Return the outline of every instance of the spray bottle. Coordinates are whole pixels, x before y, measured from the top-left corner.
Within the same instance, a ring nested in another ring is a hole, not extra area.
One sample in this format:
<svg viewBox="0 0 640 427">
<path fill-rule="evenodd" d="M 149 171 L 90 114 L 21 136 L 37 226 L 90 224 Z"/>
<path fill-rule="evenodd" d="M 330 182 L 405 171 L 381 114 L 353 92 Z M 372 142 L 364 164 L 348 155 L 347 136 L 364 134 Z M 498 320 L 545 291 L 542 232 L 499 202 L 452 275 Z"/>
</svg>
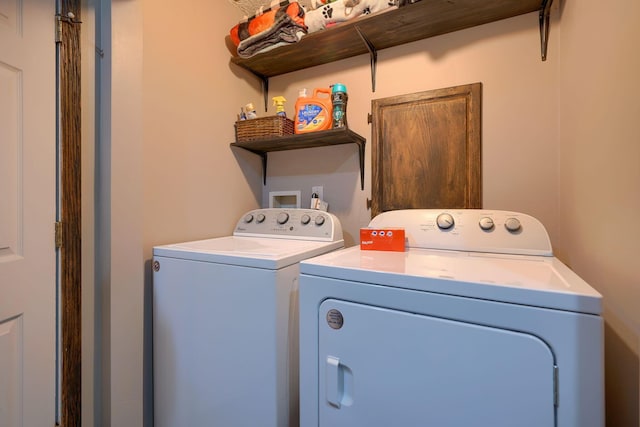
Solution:
<svg viewBox="0 0 640 427">
<path fill-rule="evenodd" d="M 273 102 L 273 104 L 276 108 L 276 115 L 284 117 L 286 117 L 286 114 L 284 104 L 287 100 L 282 96 L 277 96 L 272 98 Z"/>
</svg>

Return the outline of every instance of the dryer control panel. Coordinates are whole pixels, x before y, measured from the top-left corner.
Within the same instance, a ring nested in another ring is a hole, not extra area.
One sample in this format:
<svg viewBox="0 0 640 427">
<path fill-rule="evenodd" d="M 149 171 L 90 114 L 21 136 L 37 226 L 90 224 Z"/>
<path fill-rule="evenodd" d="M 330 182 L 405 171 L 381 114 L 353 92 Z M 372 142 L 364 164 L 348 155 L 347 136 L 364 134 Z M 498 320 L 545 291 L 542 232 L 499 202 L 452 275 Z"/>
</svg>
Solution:
<svg viewBox="0 0 640 427">
<path fill-rule="evenodd" d="M 250 211 L 243 215 L 237 223 L 233 235 L 238 236 L 245 236 L 279 238 L 307 240 L 330 241 L 338 241 L 344 239 L 340 222 L 336 216 L 327 212 L 311 209 L 296 209 L 264 208 Z"/>
<path fill-rule="evenodd" d="M 522 213 L 498 210 L 464 209 L 447 210 L 431 209 L 410 209 L 384 212 L 370 221 L 369 227 L 404 227 L 408 247 L 491 253 L 552 256 L 552 248 L 548 234 L 542 223 L 534 217 Z"/>
</svg>

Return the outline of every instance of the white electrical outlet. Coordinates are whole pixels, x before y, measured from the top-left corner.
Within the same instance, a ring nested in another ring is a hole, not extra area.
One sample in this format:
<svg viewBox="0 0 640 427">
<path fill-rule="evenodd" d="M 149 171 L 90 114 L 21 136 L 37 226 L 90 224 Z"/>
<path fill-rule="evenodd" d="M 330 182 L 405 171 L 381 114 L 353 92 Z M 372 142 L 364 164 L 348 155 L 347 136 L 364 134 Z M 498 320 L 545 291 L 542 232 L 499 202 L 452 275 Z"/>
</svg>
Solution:
<svg viewBox="0 0 640 427">
<path fill-rule="evenodd" d="M 315 193 L 318 197 L 320 200 L 324 200 L 323 193 L 323 186 L 312 186 L 312 195 Z"/>
</svg>

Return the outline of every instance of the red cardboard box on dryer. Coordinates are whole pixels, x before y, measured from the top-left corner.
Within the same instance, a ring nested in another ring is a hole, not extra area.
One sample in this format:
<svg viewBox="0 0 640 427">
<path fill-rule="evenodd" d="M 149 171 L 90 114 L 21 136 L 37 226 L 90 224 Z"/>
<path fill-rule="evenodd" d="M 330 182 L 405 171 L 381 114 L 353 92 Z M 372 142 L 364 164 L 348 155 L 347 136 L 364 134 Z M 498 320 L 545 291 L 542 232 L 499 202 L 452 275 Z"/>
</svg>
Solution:
<svg viewBox="0 0 640 427">
<path fill-rule="evenodd" d="M 401 252 L 405 252 L 405 232 L 404 228 L 384 228 L 380 229 L 370 228 L 360 228 L 360 246 L 361 250 L 397 251 Z"/>
</svg>

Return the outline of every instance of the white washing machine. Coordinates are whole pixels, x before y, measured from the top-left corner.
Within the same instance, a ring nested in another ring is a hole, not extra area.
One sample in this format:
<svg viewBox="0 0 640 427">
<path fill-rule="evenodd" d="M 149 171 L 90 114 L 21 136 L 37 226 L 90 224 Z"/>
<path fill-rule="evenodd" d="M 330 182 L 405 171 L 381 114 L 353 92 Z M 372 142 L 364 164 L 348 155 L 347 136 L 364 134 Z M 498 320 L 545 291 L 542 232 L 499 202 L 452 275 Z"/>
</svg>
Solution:
<svg viewBox="0 0 640 427">
<path fill-rule="evenodd" d="M 316 210 L 300 209 L 260 209 L 248 212 L 238 222 L 232 236 L 155 247 L 153 263 L 154 413 L 155 427 L 197 427 L 201 426 L 240 427 L 283 427 L 298 426 L 298 311 L 297 298 L 300 260 L 344 247 L 340 222 L 334 215 Z"/>
<path fill-rule="evenodd" d="M 371 220 L 370 228 L 404 227 L 406 235 L 406 252 L 373 251 L 352 247 L 301 262 L 300 297 L 300 403 L 302 427 L 429 427 L 604 427 L 603 330 L 601 295 L 553 256 L 548 234 L 540 222 L 525 214 L 502 211 L 476 210 L 403 210 L 384 213 Z"/>
</svg>

